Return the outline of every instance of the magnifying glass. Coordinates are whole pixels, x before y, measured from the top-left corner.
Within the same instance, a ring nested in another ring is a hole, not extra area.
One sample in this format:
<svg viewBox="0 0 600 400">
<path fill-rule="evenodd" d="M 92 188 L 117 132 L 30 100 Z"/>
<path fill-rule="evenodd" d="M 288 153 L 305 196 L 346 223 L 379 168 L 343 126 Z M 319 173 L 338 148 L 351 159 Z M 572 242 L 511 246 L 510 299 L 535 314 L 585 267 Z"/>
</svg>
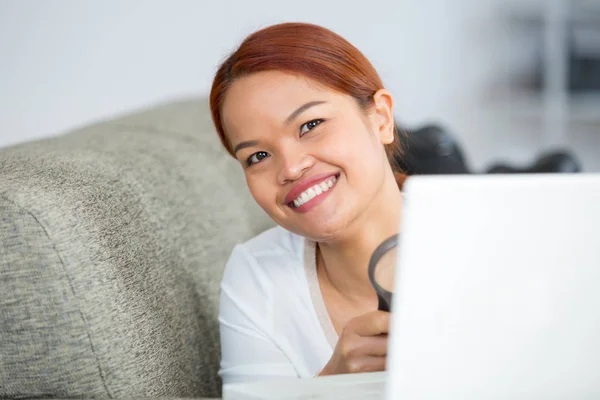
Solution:
<svg viewBox="0 0 600 400">
<path fill-rule="evenodd" d="M 390 312 L 391 308 L 394 287 L 394 276 L 396 268 L 397 258 L 397 247 L 399 239 L 398 235 L 393 235 L 382 242 L 376 249 L 370 259 L 368 269 L 369 279 L 378 296 L 378 310 Z"/>
</svg>

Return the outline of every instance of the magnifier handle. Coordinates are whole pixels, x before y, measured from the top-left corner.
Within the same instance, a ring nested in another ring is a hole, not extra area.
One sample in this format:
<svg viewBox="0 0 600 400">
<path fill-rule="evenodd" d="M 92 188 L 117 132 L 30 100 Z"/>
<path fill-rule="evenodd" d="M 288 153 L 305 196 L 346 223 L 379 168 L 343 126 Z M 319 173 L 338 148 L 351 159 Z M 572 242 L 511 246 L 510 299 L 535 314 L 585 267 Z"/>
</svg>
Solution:
<svg viewBox="0 0 600 400">
<path fill-rule="evenodd" d="M 385 295 L 378 293 L 377 292 L 378 300 L 378 310 L 381 311 L 390 312 L 391 310 L 391 306 L 390 308 L 391 302 L 391 293 L 389 299 L 386 299 Z"/>
</svg>

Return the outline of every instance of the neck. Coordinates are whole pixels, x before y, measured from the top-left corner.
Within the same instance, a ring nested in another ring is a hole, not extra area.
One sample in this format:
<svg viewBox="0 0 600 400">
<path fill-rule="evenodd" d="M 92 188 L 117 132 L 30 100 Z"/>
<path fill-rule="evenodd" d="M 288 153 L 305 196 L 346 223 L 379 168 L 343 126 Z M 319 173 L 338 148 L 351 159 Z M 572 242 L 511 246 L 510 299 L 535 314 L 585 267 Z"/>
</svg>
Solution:
<svg viewBox="0 0 600 400">
<path fill-rule="evenodd" d="M 368 277 L 368 264 L 371 256 L 379 244 L 390 236 L 397 234 L 402 212 L 402 195 L 394 181 L 394 184 L 384 189 L 370 205 L 368 209 L 352 225 L 345 236 L 331 241 L 318 243 L 318 256 L 317 260 L 322 278 L 334 289 L 349 300 L 359 302 L 363 302 L 365 298 L 373 298 L 375 294 Z"/>
</svg>

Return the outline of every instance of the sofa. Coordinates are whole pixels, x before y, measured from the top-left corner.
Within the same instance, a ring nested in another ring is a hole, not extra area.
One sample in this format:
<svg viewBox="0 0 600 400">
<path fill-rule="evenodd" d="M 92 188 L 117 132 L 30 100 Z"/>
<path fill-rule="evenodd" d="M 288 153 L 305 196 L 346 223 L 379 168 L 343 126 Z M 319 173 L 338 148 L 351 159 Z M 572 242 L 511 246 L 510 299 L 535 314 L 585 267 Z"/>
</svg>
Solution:
<svg viewBox="0 0 600 400">
<path fill-rule="evenodd" d="M 219 398 L 222 385 L 217 374 L 220 355 L 218 324 L 218 292 L 223 268 L 233 246 L 272 226 L 270 220 L 254 203 L 246 187 L 240 166 L 222 149 L 211 122 L 207 99 L 184 99 L 97 123 L 57 136 L 0 149 L 0 398 L 145 398 L 156 397 Z"/>
</svg>

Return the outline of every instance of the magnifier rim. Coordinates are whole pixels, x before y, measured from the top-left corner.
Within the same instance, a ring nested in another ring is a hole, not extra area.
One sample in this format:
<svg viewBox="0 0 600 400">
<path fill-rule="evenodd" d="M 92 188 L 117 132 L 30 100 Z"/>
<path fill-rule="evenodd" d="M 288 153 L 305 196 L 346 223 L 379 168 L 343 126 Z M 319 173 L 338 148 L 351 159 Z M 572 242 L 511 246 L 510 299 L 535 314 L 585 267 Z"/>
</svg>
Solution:
<svg viewBox="0 0 600 400">
<path fill-rule="evenodd" d="M 375 270 L 376 266 L 384 255 L 393 248 L 397 246 L 399 238 L 398 234 L 396 234 L 391 236 L 382 242 L 375 250 L 369 262 L 368 271 L 369 278 L 373 287 L 375 288 L 376 292 L 385 296 L 385 297 L 389 297 L 393 294 L 382 287 L 376 282 L 375 277 Z"/>
</svg>

